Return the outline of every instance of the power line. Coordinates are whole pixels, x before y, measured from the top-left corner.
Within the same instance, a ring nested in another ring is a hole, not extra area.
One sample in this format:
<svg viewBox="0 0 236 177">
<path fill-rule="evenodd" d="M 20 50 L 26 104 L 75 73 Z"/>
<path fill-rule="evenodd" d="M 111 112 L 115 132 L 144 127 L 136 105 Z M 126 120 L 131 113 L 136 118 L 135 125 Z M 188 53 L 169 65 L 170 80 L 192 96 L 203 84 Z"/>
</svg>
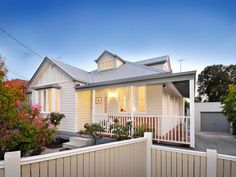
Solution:
<svg viewBox="0 0 236 177">
<path fill-rule="evenodd" d="M 0 30 L 6 35 L 17 42 L 18 44 L 30 51 L 30 52 L 43 59 L 42 55 L 41 55 L 29 47 L 23 43 L 21 42 L 13 36 L 8 32 L 2 28 L 0 26 Z"/>
<path fill-rule="evenodd" d="M 1 67 L 3 67 L 9 72 L 10 72 L 19 77 L 23 79 L 28 80 L 28 79 L 23 76 L 22 76 L 16 72 L 15 72 L 11 69 L 5 64 L 3 65 L 6 65 Z"/>
</svg>

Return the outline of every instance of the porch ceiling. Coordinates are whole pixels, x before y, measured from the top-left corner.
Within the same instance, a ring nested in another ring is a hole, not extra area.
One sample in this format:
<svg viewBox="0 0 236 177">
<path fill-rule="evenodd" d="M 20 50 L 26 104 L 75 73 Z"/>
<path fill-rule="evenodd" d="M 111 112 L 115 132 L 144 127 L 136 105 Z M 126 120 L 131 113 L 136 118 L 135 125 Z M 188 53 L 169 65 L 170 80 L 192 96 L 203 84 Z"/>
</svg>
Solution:
<svg viewBox="0 0 236 177">
<path fill-rule="evenodd" d="M 189 98 L 189 81 L 187 80 L 183 81 L 180 81 L 172 82 L 174 85 L 176 87 L 183 97 L 188 98 Z"/>
</svg>

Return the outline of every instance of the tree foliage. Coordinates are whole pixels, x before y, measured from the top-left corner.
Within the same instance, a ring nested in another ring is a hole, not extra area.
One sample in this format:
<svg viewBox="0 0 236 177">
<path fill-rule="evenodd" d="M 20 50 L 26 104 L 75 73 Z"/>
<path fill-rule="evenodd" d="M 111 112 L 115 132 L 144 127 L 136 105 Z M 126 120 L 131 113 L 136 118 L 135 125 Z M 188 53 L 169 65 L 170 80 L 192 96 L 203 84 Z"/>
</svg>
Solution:
<svg viewBox="0 0 236 177">
<path fill-rule="evenodd" d="M 37 154 L 41 152 L 43 146 L 51 142 L 54 137 L 54 129 L 50 121 L 40 116 L 40 105 L 32 105 L 28 104 L 25 100 L 25 92 L 21 91 L 24 90 L 21 86 L 21 82 L 15 81 L 4 81 L 6 72 L 3 61 L 0 64 L 0 159 L 2 159 L 5 152 L 12 151 L 20 150 L 22 155 L 29 154 Z"/>
<path fill-rule="evenodd" d="M 234 127 L 234 131 L 236 134 L 236 85 L 230 85 L 229 87 L 229 91 L 227 95 L 223 97 L 222 96 L 221 102 L 223 110 L 222 111 L 224 114 L 233 125 Z"/>
<path fill-rule="evenodd" d="M 228 86 L 231 84 L 236 84 L 236 65 L 231 65 L 227 66 L 221 65 L 214 65 L 210 66 L 207 66 L 198 76 L 198 91 L 200 96 L 204 98 L 204 101 L 215 102 L 221 101 L 221 97 L 226 95 L 228 91 Z"/>
</svg>

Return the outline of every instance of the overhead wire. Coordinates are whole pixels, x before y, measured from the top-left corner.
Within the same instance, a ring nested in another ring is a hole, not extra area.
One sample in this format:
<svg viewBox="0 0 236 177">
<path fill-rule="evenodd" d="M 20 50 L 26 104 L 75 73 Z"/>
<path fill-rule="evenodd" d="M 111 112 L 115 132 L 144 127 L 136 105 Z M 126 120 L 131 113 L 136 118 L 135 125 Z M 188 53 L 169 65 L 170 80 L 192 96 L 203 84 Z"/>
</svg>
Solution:
<svg viewBox="0 0 236 177">
<path fill-rule="evenodd" d="M 9 37 L 19 44 L 21 46 L 29 51 L 38 57 L 42 59 L 45 58 L 37 52 L 31 48 L 27 46 L 27 45 L 20 41 L 15 37 L 12 35 L 7 31 L 1 27 L 0 26 L 0 31 L 2 31 L 5 35 Z M 8 70 L 10 72 L 21 78 L 28 80 L 28 79 L 22 76 L 8 67 L 7 65 L 6 67 L 6 63 L 4 68 Z"/>
</svg>

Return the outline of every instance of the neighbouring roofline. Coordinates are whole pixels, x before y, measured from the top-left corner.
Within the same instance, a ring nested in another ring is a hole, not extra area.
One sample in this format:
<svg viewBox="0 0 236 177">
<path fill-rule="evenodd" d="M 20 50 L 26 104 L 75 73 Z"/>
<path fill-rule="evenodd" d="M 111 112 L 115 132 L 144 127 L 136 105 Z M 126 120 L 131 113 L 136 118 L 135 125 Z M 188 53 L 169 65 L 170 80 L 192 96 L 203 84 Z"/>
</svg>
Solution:
<svg viewBox="0 0 236 177">
<path fill-rule="evenodd" d="M 171 63 L 170 64 L 170 59 L 169 55 L 164 55 L 166 56 L 162 56 L 148 59 L 142 60 L 135 62 L 136 63 L 141 64 L 147 66 L 153 66 L 151 65 L 166 63 L 167 61 L 168 67 L 169 67 L 171 72 L 172 72 Z"/>
<path fill-rule="evenodd" d="M 165 73 L 161 73 L 149 75 L 136 77 L 121 79 L 108 81 L 95 83 L 84 85 L 77 85 L 76 84 L 75 89 L 84 89 L 100 87 L 104 86 L 113 85 L 126 84 L 128 83 L 141 82 L 153 83 L 148 81 L 150 81 L 157 80 L 155 81 L 159 80 L 159 82 L 172 82 L 185 80 L 192 79 L 196 80 L 196 71 L 186 71 L 188 72 L 170 73 L 172 72 Z"/>
<path fill-rule="evenodd" d="M 168 61 L 169 57 L 169 55 L 165 55 L 165 56 L 158 57 L 142 60 L 135 62 L 138 63 L 146 65 L 150 65 L 164 63 L 167 61 Z"/>
</svg>

